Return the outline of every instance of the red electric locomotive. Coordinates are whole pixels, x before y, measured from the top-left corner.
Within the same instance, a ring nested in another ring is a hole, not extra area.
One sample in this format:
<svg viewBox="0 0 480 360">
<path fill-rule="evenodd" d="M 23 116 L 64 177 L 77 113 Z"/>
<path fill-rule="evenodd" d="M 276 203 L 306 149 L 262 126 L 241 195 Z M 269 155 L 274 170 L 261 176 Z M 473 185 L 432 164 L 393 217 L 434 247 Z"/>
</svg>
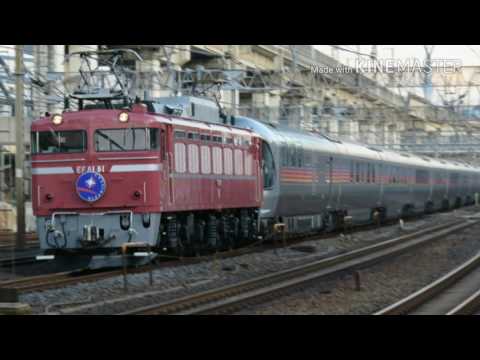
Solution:
<svg viewBox="0 0 480 360">
<path fill-rule="evenodd" d="M 84 110 L 43 117 L 32 124 L 32 196 L 41 248 L 50 252 L 111 256 L 118 253 L 125 244 L 142 244 L 157 250 L 169 249 L 182 253 L 231 247 L 253 239 L 257 233 L 259 208 L 262 202 L 263 186 L 261 172 L 261 139 L 251 131 L 220 124 L 209 123 L 173 116 L 150 113 L 144 104 L 134 104 L 130 110 Z"/>
</svg>

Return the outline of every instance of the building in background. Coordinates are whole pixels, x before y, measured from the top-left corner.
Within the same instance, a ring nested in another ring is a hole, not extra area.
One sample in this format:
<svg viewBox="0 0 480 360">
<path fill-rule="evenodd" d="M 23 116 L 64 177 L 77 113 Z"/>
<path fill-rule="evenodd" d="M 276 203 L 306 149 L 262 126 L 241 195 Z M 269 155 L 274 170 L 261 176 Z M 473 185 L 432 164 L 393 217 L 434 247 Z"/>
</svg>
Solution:
<svg viewBox="0 0 480 360">
<path fill-rule="evenodd" d="M 318 69 L 337 69 L 342 65 L 338 49 L 329 55 L 310 45 L 34 45 L 25 47 L 25 100 L 27 122 L 47 112 L 63 111 L 65 96 L 79 87 L 81 60 L 71 54 L 81 51 L 123 48 L 133 49 L 141 55 L 143 62 L 130 55 L 119 65 L 128 70 L 132 77 L 130 93 L 143 99 L 156 99 L 170 96 L 191 95 L 216 99 L 227 114 L 249 116 L 273 123 L 279 123 L 309 131 L 318 131 L 343 139 L 362 142 L 390 149 L 411 151 L 438 156 L 462 156 L 472 161 L 479 148 L 480 132 L 476 121 L 480 114 L 478 84 L 478 68 L 473 66 L 462 68 L 462 72 L 446 77 L 434 72 L 429 82 L 435 90 L 428 101 L 423 95 L 424 79 L 417 74 L 398 74 L 346 72 L 337 71 L 320 73 Z M 0 154 L 13 154 L 14 148 L 7 140 L 15 98 L 14 77 L 14 45 L 0 45 Z M 4 160 L 0 164 L 0 182 L 6 183 L 11 162 Z"/>
</svg>

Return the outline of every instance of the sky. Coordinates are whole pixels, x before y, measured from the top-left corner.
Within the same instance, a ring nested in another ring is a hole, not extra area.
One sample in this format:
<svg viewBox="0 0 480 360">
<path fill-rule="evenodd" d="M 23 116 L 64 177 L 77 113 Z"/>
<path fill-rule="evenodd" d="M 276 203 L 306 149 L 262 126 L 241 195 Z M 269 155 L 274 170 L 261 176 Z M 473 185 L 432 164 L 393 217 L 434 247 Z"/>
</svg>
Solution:
<svg viewBox="0 0 480 360">
<path fill-rule="evenodd" d="M 480 65 L 480 45 L 435 45 L 433 52 L 432 58 L 443 59 L 461 59 L 463 66 Z M 425 57 L 425 51 L 423 45 L 378 45 L 378 58 L 392 58 L 392 53 L 394 58 L 398 59 L 417 58 L 422 61 Z M 348 59 L 354 59 L 356 55 L 338 49 L 339 59 L 340 61 L 344 62 Z M 313 45 L 319 50 L 330 56 L 332 55 L 332 47 L 329 45 Z M 370 54 L 372 45 L 360 45 L 360 52 Z M 357 45 L 337 45 L 341 47 L 356 51 L 357 49 Z"/>
</svg>

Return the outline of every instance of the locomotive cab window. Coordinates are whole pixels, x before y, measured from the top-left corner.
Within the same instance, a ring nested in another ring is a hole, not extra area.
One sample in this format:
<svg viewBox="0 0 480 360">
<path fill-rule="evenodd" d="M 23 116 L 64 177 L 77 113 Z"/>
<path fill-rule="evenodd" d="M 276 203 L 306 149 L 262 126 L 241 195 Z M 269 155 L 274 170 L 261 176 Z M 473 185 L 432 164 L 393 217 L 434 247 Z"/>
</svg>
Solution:
<svg viewBox="0 0 480 360">
<path fill-rule="evenodd" d="M 134 151 L 142 151 L 157 150 L 160 148 L 159 133 L 159 129 L 153 128 L 129 128 L 127 129 L 99 129 L 95 131 L 95 147 L 97 152 L 111 152 Z"/>
<path fill-rule="evenodd" d="M 50 131 L 32 132 L 32 154 L 72 153 L 80 153 L 85 152 L 87 147 L 86 132 L 83 130 L 77 130 L 73 131 Z"/>
</svg>

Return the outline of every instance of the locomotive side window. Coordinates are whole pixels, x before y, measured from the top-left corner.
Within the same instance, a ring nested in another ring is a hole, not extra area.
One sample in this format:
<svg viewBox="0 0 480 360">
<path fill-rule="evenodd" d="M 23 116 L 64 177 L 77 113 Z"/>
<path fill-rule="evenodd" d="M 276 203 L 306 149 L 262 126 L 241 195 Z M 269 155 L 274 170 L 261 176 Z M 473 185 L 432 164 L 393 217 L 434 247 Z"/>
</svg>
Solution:
<svg viewBox="0 0 480 360">
<path fill-rule="evenodd" d="M 174 137 L 177 139 L 184 139 L 186 137 L 186 133 L 183 131 L 175 131 L 174 133 Z"/>
<path fill-rule="evenodd" d="M 188 147 L 188 168 L 190 173 L 195 174 L 199 172 L 199 161 L 198 146 L 194 144 L 189 144 Z"/>
<path fill-rule="evenodd" d="M 210 174 L 211 170 L 211 164 L 210 147 L 206 146 L 201 146 L 201 172 L 204 174 Z"/>
<path fill-rule="evenodd" d="M 239 149 L 235 149 L 234 152 L 234 161 L 235 175 L 243 175 L 243 151 Z"/>
<path fill-rule="evenodd" d="M 253 157 L 251 153 L 247 150 L 245 153 L 245 162 L 244 160 L 245 166 L 245 175 L 250 176 L 252 175 Z"/>
<path fill-rule="evenodd" d="M 200 139 L 200 135 L 197 133 L 193 133 L 189 132 L 187 138 L 190 140 L 198 141 Z"/>
<path fill-rule="evenodd" d="M 147 129 L 147 141 L 149 144 L 149 149 L 154 150 L 160 149 L 160 144 L 159 129 L 153 128 L 149 128 L 151 129 Z"/>
<path fill-rule="evenodd" d="M 160 149 L 159 133 L 159 129 L 152 128 L 148 129 L 142 128 L 131 128 L 127 129 L 99 129 L 95 131 L 95 145 L 96 151 L 101 152 L 137 151 L 156 150 Z"/>
<path fill-rule="evenodd" d="M 75 131 L 45 131 L 34 133 L 32 135 L 32 153 L 37 154 L 68 153 L 80 153 L 86 151 L 86 132 L 83 130 L 77 130 Z"/>
<path fill-rule="evenodd" d="M 222 174 L 222 167 L 223 169 L 222 162 L 222 149 L 219 147 L 213 147 L 212 151 L 213 163 L 213 173 L 219 175 L 217 174 Z"/>
<path fill-rule="evenodd" d="M 175 159 L 175 168 L 176 172 L 180 173 L 184 173 L 186 170 L 186 159 L 185 148 L 185 144 L 181 143 L 175 143 L 175 148 L 174 146 L 175 155 L 174 153 Z"/>
<path fill-rule="evenodd" d="M 224 154 L 224 170 L 226 175 L 232 175 L 233 171 L 233 162 L 232 149 L 228 148 L 224 148 L 223 150 Z"/>
<path fill-rule="evenodd" d="M 266 142 L 262 142 L 263 165 L 264 189 L 272 188 L 274 184 L 275 174 L 275 168 L 273 155 L 271 151 L 270 147 Z"/>
</svg>

